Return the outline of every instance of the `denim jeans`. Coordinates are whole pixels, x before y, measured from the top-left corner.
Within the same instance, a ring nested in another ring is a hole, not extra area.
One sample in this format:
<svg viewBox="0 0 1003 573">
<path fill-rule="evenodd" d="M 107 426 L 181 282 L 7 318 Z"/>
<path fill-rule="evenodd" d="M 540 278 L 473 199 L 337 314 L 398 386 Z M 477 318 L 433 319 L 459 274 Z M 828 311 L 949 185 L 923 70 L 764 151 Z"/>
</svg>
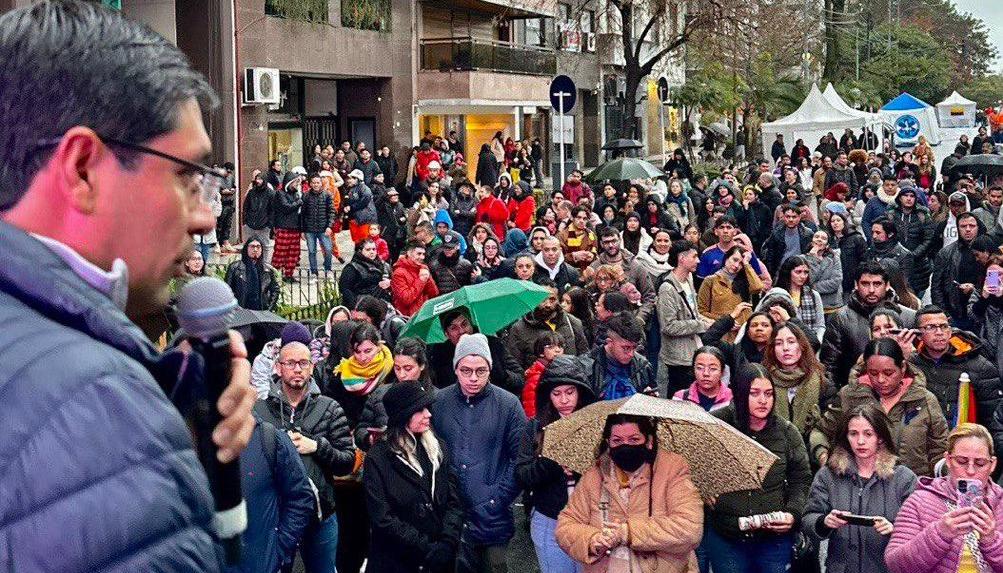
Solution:
<svg viewBox="0 0 1003 573">
<path fill-rule="evenodd" d="M 713 568 L 713 573 L 784 573 L 789 565 L 792 552 L 793 540 L 792 535 L 769 536 L 754 540 L 729 540 L 720 535 L 708 524 L 697 552 L 700 573 L 708 573 L 708 566 Z"/>
<path fill-rule="evenodd" d="M 534 510 L 530 522 L 530 532 L 537 556 L 541 572 L 554 573 L 581 573 L 582 565 L 576 562 L 568 556 L 558 544 L 555 537 L 555 532 L 557 521 Z"/>
<path fill-rule="evenodd" d="M 299 551 L 304 564 L 306 573 L 336 573 L 336 563 L 338 540 L 338 521 L 336 515 L 332 515 L 320 523 L 314 522 L 307 526 L 299 545 Z M 282 568 L 283 573 L 291 573 L 295 563 L 291 562 Z"/>
<path fill-rule="evenodd" d="M 209 256 L 211 251 L 216 244 L 204 243 L 200 242 L 196 242 L 194 245 L 196 249 L 200 252 L 206 265 L 209 261 Z"/>
<path fill-rule="evenodd" d="M 320 241 L 323 250 L 324 262 L 324 270 L 329 272 L 332 268 L 332 245 L 331 238 L 324 233 L 309 233 L 305 233 L 307 241 L 309 266 L 311 274 L 316 274 L 318 270 L 316 259 L 317 245 L 317 241 Z"/>
</svg>

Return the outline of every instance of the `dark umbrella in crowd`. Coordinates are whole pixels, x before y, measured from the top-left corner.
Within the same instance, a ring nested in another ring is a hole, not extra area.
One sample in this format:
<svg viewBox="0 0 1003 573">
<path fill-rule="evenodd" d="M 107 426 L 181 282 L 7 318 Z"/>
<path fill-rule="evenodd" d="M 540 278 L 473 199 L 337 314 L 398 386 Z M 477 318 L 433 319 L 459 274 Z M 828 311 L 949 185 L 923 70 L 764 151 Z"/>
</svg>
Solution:
<svg viewBox="0 0 1003 573">
<path fill-rule="evenodd" d="M 655 178 L 664 176 L 664 172 L 654 165 L 647 161 L 635 158 L 619 158 L 604 163 L 588 174 L 586 180 L 590 182 L 611 181 L 627 181 L 639 179 Z"/>
<path fill-rule="evenodd" d="M 1003 175 L 1003 156 L 994 154 L 976 154 L 963 157 L 956 162 L 952 170 L 954 174 L 970 174 L 990 180 Z"/>
</svg>

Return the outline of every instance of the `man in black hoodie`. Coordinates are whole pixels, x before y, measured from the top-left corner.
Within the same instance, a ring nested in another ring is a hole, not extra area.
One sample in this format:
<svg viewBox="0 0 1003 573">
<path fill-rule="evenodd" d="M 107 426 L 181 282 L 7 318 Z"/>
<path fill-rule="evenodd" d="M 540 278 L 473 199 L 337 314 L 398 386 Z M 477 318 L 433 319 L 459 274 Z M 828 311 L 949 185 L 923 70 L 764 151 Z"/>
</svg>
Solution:
<svg viewBox="0 0 1003 573">
<path fill-rule="evenodd" d="M 270 238 L 273 221 L 273 211 L 276 192 L 272 186 L 267 182 L 259 171 L 255 170 L 252 175 L 252 182 L 245 197 L 242 210 L 244 218 L 241 235 L 245 241 L 252 237 L 259 237 L 265 245 L 264 260 L 267 263 L 271 261 L 271 243 Z"/>
</svg>

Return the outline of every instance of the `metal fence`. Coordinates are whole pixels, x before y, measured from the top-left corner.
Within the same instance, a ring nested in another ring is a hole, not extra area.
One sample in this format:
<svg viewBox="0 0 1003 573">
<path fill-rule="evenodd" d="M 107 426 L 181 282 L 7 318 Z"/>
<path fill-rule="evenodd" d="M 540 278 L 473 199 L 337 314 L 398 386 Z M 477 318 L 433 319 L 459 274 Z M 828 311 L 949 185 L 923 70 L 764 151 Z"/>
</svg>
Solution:
<svg viewBox="0 0 1003 573">
<path fill-rule="evenodd" d="M 276 313 L 291 320 L 324 319 L 331 308 L 340 304 L 341 297 L 338 291 L 338 282 L 340 271 L 336 270 L 325 274 L 312 275 L 307 267 L 297 267 L 292 274 L 293 283 L 282 281 Z M 207 275 L 225 278 L 227 264 L 213 263 L 207 265 Z"/>
</svg>

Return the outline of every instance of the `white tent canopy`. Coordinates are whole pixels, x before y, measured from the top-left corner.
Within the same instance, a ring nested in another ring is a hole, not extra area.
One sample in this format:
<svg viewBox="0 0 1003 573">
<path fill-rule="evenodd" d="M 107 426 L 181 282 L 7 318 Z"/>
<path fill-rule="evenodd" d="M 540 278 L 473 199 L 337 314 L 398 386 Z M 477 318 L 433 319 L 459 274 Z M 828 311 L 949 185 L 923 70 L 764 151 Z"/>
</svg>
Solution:
<svg viewBox="0 0 1003 573">
<path fill-rule="evenodd" d="M 877 114 L 855 109 L 845 102 L 835 89 L 832 83 L 828 83 L 822 95 L 835 107 L 841 111 L 870 121 L 871 123 L 876 124 L 881 122 L 881 117 Z"/>
<path fill-rule="evenodd" d="M 936 106 L 939 123 L 940 127 L 974 127 L 976 119 L 976 102 L 963 97 L 955 90 L 950 96 Z"/>
<path fill-rule="evenodd" d="M 822 94 L 817 85 L 813 84 L 805 100 L 797 110 L 789 116 L 761 125 L 761 133 L 764 153 L 767 157 L 777 134 L 783 134 L 786 148 L 790 151 L 797 139 L 803 139 L 806 146 L 814 150 L 822 137 L 831 131 L 838 138 L 843 131 L 848 128 L 859 134 L 865 126 L 873 125 L 880 122 L 875 115 L 852 109 L 832 90 L 843 106 L 841 107 Z"/>
</svg>

